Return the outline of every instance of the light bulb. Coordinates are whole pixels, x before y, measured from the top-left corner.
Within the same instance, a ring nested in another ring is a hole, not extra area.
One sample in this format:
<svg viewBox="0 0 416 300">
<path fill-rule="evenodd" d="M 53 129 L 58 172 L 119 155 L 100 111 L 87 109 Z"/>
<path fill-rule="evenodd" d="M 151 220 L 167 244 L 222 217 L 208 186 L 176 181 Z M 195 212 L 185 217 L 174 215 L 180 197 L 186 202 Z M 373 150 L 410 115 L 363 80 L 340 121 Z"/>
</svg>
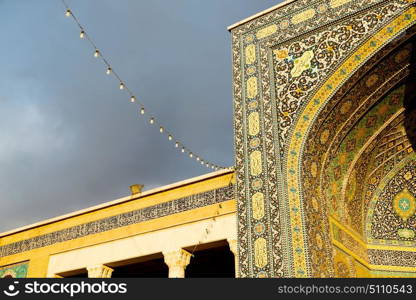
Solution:
<svg viewBox="0 0 416 300">
<path fill-rule="evenodd" d="M 196 160 L 199 161 L 200 159 L 200 157 L 197 157 Z"/>
<path fill-rule="evenodd" d="M 175 144 L 176 149 L 177 148 L 179 147 L 179 143 L 177 141 Z"/>
<path fill-rule="evenodd" d="M 183 154 L 185 152 L 185 148 L 182 148 L 181 151 Z"/>
<path fill-rule="evenodd" d="M 172 140 L 172 136 L 170 134 L 168 137 L 169 140 Z"/>
<path fill-rule="evenodd" d="M 112 70 L 109 66 L 106 71 L 106 74 L 109 75 L 111 74 Z"/>
<path fill-rule="evenodd" d="M 150 118 L 150 124 L 154 124 L 154 118 L 152 118 L 154 117 Z"/>
<path fill-rule="evenodd" d="M 209 167 L 209 164 L 207 162 L 206 167 Z"/>
<path fill-rule="evenodd" d="M 189 157 L 192 158 L 193 156 L 192 152 L 191 154 L 190 152 Z"/>
<path fill-rule="evenodd" d="M 164 128 L 162 127 L 160 127 L 160 133 L 163 133 L 164 132 Z"/>
<path fill-rule="evenodd" d="M 211 167 L 213 170 L 215 168 L 212 164 Z"/>
<path fill-rule="evenodd" d="M 203 163 L 205 162 L 201 160 L 201 165 L 205 164 Z"/>
<path fill-rule="evenodd" d="M 68 8 L 65 13 L 66 18 L 67 17 L 70 17 L 71 16 L 71 12 Z"/>
<path fill-rule="evenodd" d="M 131 96 L 130 100 L 132 103 L 135 102 L 135 96 Z"/>
<path fill-rule="evenodd" d="M 94 58 L 95 56 L 96 58 L 100 56 L 98 55 L 100 55 L 99 50 L 95 50 L 94 54 Z"/>
<path fill-rule="evenodd" d="M 145 111 L 144 107 L 141 107 L 140 113 L 143 115 L 145 112 Z"/>
<path fill-rule="evenodd" d="M 82 40 L 85 36 L 85 33 L 86 32 L 82 31 L 80 33 L 80 37 Z"/>
<path fill-rule="evenodd" d="M 123 90 L 124 88 L 124 84 L 121 82 L 119 86 L 120 90 Z"/>
</svg>

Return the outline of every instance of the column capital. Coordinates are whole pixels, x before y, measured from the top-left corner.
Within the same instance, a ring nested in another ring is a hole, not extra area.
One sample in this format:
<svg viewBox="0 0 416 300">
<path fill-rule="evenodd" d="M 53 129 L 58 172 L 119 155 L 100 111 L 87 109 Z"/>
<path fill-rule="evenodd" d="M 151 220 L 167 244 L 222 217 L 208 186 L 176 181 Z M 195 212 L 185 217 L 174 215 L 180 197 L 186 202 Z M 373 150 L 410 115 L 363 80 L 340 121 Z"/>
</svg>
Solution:
<svg viewBox="0 0 416 300">
<path fill-rule="evenodd" d="M 166 264 L 169 268 L 169 277 L 172 278 L 184 278 L 185 276 L 185 269 L 190 262 L 190 260 L 192 256 L 192 254 L 182 249 L 178 249 L 178 250 L 163 252 L 164 258 L 164 260 Z"/>
<path fill-rule="evenodd" d="M 93 266 L 89 266 L 87 267 L 88 275 L 89 278 L 111 278 L 111 277 L 113 270 L 113 269 L 107 266 L 103 265 L 95 265 Z"/>
</svg>

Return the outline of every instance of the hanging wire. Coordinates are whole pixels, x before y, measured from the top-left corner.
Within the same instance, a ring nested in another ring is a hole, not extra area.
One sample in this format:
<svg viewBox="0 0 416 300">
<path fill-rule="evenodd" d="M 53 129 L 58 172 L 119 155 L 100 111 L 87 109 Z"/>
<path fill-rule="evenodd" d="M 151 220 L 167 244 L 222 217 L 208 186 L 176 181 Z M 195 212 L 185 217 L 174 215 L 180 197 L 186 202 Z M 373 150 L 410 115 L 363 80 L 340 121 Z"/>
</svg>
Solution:
<svg viewBox="0 0 416 300">
<path fill-rule="evenodd" d="M 129 94 L 131 102 L 137 104 L 140 108 L 139 113 L 142 115 L 148 114 L 147 110 L 142 102 L 138 100 L 138 99 L 128 87 L 125 82 L 114 69 L 110 64 L 108 60 L 99 49 L 78 19 L 68 5 L 65 0 L 61 0 L 63 4 L 66 9 L 65 16 L 70 17 L 75 21 L 80 30 L 80 38 L 85 40 L 89 42 L 92 46 L 94 50 L 93 55 L 97 58 L 101 59 L 106 66 L 106 74 L 115 76 L 119 83 L 119 90 L 125 90 Z M 189 154 L 187 156 L 195 161 L 208 168 L 215 170 L 225 169 L 225 168 L 210 162 L 206 160 L 201 158 L 201 156 L 192 151 L 187 147 L 180 141 L 174 138 L 173 134 L 158 122 L 154 116 L 149 116 L 149 123 L 156 126 L 159 130 L 160 133 L 166 135 L 169 141 L 175 140 L 174 147 L 178 149 L 183 153 Z"/>
</svg>

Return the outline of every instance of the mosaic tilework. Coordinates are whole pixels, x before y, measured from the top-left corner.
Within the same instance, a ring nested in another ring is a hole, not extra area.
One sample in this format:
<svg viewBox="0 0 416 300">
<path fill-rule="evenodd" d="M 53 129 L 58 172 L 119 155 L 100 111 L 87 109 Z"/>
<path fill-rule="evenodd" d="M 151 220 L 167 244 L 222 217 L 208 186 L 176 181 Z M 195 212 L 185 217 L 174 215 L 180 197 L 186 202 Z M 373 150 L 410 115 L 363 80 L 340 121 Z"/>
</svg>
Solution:
<svg viewBox="0 0 416 300">
<path fill-rule="evenodd" d="M 316 118 L 309 134 L 310 138 L 305 142 L 302 172 L 304 197 L 308 200 L 305 204 L 305 210 L 312 224 L 322 224 L 327 217 L 324 209 L 328 204 L 330 212 L 339 220 L 354 227 L 362 223 L 365 215 L 361 205 L 362 202 L 358 196 L 361 182 L 366 180 L 361 179 L 361 175 L 366 175 L 365 166 L 359 167 L 355 173 L 355 165 L 360 163 L 354 163 L 346 170 L 347 163 L 350 151 L 341 151 L 343 142 L 345 148 L 355 147 L 359 144 L 348 142 L 347 136 L 352 134 L 350 140 L 354 140 L 355 134 L 360 135 L 367 132 L 367 123 L 365 123 L 365 132 L 361 130 L 353 130 L 359 121 L 384 94 L 410 74 L 405 59 L 400 64 L 396 62 L 398 56 L 402 51 L 402 47 L 394 51 L 390 51 L 406 40 L 406 35 L 392 43 L 391 46 L 380 51 L 361 67 L 332 97 Z M 308 231 L 310 240 L 322 233 L 323 225 L 309 226 Z M 348 246 L 356 253 L 364 253 L 363 249 L 354 246 L 354 241 L 348 237 Z M 327 257 L 331 247 L 326 251 L 312 251 L 312 255 L 316 254 L 321 256 L 322 260 Z M 388 105 L 400 107 L 400 103 L 397 99 L 402 101 L 402 94 L 398 93 L 400 98 L 394 97 L 394 102 Z M 353 178 L 358 177 L 345 188 L 344 179 L 349 177 Z M 365 149 L 371 153 L 375 146 L 369 146 Z M 330 169 L 331 163 L 334 159 L 342 164 L 334 164 Z M 363 152 L 360 157 L 364 157 L 363 162 L 369 161 Z M 375 132 L 377 127 L 370 126 L 371 132 Z M 347 199 L 348 207 L 343 204 L 343 198 Z M 376 110 L 383 106 L 375 106 Z M 372 121 L 369 125 L 376 125 Z M 331 264 L 330 259 L 326 263 Z M 339 211 L 343 213 L 334 214 Z M 360 257 L 365 260 L 365 256 Z"/>
<path fill-rule="evenodd" d="M 319 109 L 321 101 L 326 102 L 326 99 L 332 95 L 334 87 L 343 83 L 343 79 L 348 78 L 352 71 L 359 66 L 362 59 L 367 60 L 366 58 L 370 57 L 373 52 L 378 50 L 372 48 L 380 47 L 380 38 L 379 34 L 384 35 L 384 30 L 376 34 L 369 40 L 361 46 L 354 55 L 350 57 L 336 73 L 336 76 L 331 77 L 320 89 L 315 95 L 313 99 L 308 103 L 293 132 L 303 132 L 312 124 L 311 117 Z M 313 265 L 320 268 L 315 268 L 315 276 L 321 276 L 326 273 L 328 262 L 328 255 L 321 250 L 318 242 L 313 239 L 322 239 L 321 226 L 317 225 L 320 223 L 325 227 L 325 222 L 323 216 L 307 211 L 307 213 L 311 218 L 308 217 L 308 224 L 314 224 L 308 228 L 314 230 L 315 234 L 309 233 L 309 249 L 312 255 L 311 258 Z M 299 186 L 302 180 L 295 171 L 299 164 L 299 156 L 294 155 L 293 159 L 290 159 L 287 166 L 289 171 L 294 170 L 294 174 L 287 174 L 288 182 L 292 181 L 291 186 Z M 302 139 L 295 137 L 291 139 L 289 153 L 301 153 L 302 149 Z M 395 23 L 403 23 L 406 17 L 401 15 L 386 27 L 399 29 L 400 27 L 391 25 Z M 298 194 L 292 194 L 293 200 L 297 203 L 301 203 L 302 199 L 309 201 Z M 392 31 L 392 34 L 397 34 L 397 32 Z"/>
<path fill-rule="evenodd" d="M 356 277 L 356 272 L 353 258 L 341 250 L 337 248 L 334 248 L 334 265 L 335 277 L 340 278 L 351 278 Z"/>
<path fill-rule="evenodd" d="M 303 201 L 300 197 L 298 171 L 302 157 L 300 148 L 291 150 L 288 146 L 300 147 L 305 139 L 302 135 L 314 120 L 314 116 L 328 97 L 370 57 L 382 48 L 383 44 L 395 38 L 413 24 L 413 11 L 403 13 L 412 3 L 408 1 L 359 1 L 347 2 L 337 5 L 327 1 L 297 1 L 240 26 L 233 30 L 234 123 L 235 131 L 237 186 L 240 268 L 241 276 L 259 277 L 272 276 L 332 276 L 328 261 L 310 261 L 306 237 L 304 223 Z M 327 91 L 311 101 L 311 97 L 328 77 L 348 57 L 356 59 L 343 69 L 346 74 L 335 74 L 325 87 Z M 327 237 L 315 235 L 314 245 L 323 245 L 328 241 Z M 350 33 L 350 43 L 338 43 L 337 35 L 342 36 Z M 318 48 L 327 37 L 334 38 L 334 45 L 326 45 L 325 49 Z M 253 209 L 261 208 L 263 217 L 259 220 L 254 218 Z M 263 262 L 260 267 L 256 262 L 260 254 Z M 279 97 L 278 93 L 285 90 L 287 97 Z M 264 248 L 254 247 L 259 239 Z M 311 34 L 306 36 L 307 31 L 320 27 Z M 300 31 L 306 35 L 294 40 Z M 358 48 L 363 50 L 355 55 L 350 55 Z M 381 28 L 390 28 L 377 35 Z M 318 270 L 320 266 L 325 266 L 325 272 Z M 374 37 L 371 44 L 367 42 L 369 37 Z M 293 129 L 295 120 L 300 127 Z M 265 228 L 259 232 L 255 228 Z M 352 13 L 357 13 L 350 19 Z"/>
<path fill-rule="evenodd" d="M 225 187 L 166 202 L 106 218 L 75 226 L 64 229 L 17 242 L 0 246 L 0 257 L 11 255 L 22 252 L 82 237 L 142 222 L 201 207 L 223 202 L 229 200 L 235 199 L 235 193 L 233 184 Z"/>
<path fill-rule="evenodd" d="M 363 169 L 357 169 L 355 166 L 351 171 L 351 164 L 358 155 L 364 145 L 374 134 L 383 125 L 403 106 L 403 98 L 405 86 L 401 86 L 398 91 L 394 91 L 367 112 L 354 126 L 343 139 L 337 150 L 324 172 L 326 176 L 322 185 L 329 187 L 324 193 L 328 202 L 330 202 L 329 209 L 330 214 L 336 215 L 338 219 L 343 218 L 345 222 L 358 232 L 362 232 L 362 201 L 359 190 L 359 182 L 365 181 L 366 170 L 369 166 L 365 164 Z M 349 183 L 345 201 L 340 201 L 342 190 L 345 178 L 349 175 Z M 352 173 L 348 175 L 348 170 Z"/>
<path fill-rule="evenodd" d="M 28 269 L 29 263 L 27 262 L 22 262 L 24 263 L 19 263 L 11 265 L 3 266 L 0 267 L 0 278 L 26 278 L 27 276 Z"/>
<path fill-rule="evenodd" d="M 335 241 L 338 242 L 349 250 L 351 251 L 358 257 L 364 261 L 369 261 L 368 257 L 367 248 L 355 238 L 352 235 L 338 227 L 336 223 L 332 222 L 331 224 L 332 232 L 332 236 Z"/>
<path fill-rule="evenodd" d="M 416 246 L 416 218 L 415 214 L 416 204 L 416 156 L 414 153 L 405 161 L 390 172 L 382 181 L 372 200 L 372 204 L 369 212 L 367 229 L 368 241 L 373 244 L 394 245 L 398 245 L 412 247 Z"/>
<path fill-rule="evenodd" d="M 343 79 L 349 78 L 349 76 L 355 69 L 361 65 L 360 61 L 370 57 L 375 48 L 380 47 L 380 35 L 385 35 L 383 31 L 376 34 L 362 45 L 360 47 L 354 55 L 349 57 L 339 69 L 334 76 L 327 81 L 314 96 L 314 98 L 307 104 L 294 129 L 295 134 L 305 132 L 310 125 L 313 124 L 312 117 L 320 108 L 320 103 L 326 101 L 333 93 L 333 88 L 343 83 Z M 320 240 L 324 239 L 322 236 L 322 227 L 317 225 L 320 223 L 325 227 L 325 221 L 321 221 L 324 215 L 320 215 L 307 211 L 308 216 L 307 224 L 314 224 L 307 227 L 310 229 L 315 227 L 314 234 L 309 231 L 308 240 L 309 238 L 309 249 L 312 255 L 311 258 L 313 266 L 321 266 L 320 269 L 316 268 L 315 272 L 316 276 L 323 276 L 328 271 L 328 255 L 323 251 Z M 302 183 L 302 178 L 298 176 L 296 170 L 301 162 L 301 156 L 297 155 L 293 155 L 288 161 L 287 167 L 289 171 L 287 177 L 290 184 L 289 189 L 297 187 Z M 290 139 L 289 153 L 301 153 L 303 139 L 295 136 Z M 292 202 L 290 198 L 292 197 L 294 203 L 300 204 L 304 200 L 308 201 L 309 199 L 303 197 L 297 193 L 289 194 L 289 202 Z M 402 23 L 406 17 L 402 16 L 392 21 L 387 27 L 392 28 L 394 23 Z M 397 30 L 400 27 L 394 26 Z"/>
<path fill-rule="evenodd" d="M 396 266 L 412 267 L 416 267 L 416 252 L 404 251 L 382 250 L 373 249 L 369 249 L 368 251 L 371 264 L 376 265 L 385 265 L 389 261 L 389 265 Z"/>
<path fill-rule="evenodd" d="M 361 262 L 371 265 L 371 272 L 382 269 L 386 267 L 392 271 L 397 272 L 403 272 L 398 269 L 396 270 L 390 268 L 395 266 L 416 268 L 416 260 L 414 260 L 416 253 L 413 248 L 401 247 L 392 248 L 389 246 L 401 246 L 398 244 L 391 244 L 387 243 L 374 246 L 365 243 L 361 238 L 356 235 L 354 236 L 349 232 L 339 227 L 333 219 L 331 221 L 332 235 L 334 242 L 333 252 L 335 249 L 334 261 L 335 275 L 337 275 L 336 264 L 337 260 L 336 254 L 342 249 L 347 249 L 347 252 L 342 250 L 343 254 L 349 253 L 350 261 L 353 260 L 355 265 L 355 270 L 358 272 L 366 277 L 370 276 L 368 267 L 363 266 Z M 407 275 L 411 277 L 415 277 L 416 273 L 408 273 Z M 377 275 L 380 271 L 375 271 Z M 397 273 L 396 276 L 400 276 Z M 405 276 L 407 274 L 401 274 Z"/>
<path fill-rule="evenodd" d="M 379 188 L 380 181 L 385 177 L 385 175 L 398 165 L 400 165 L 413 151 L 409 144 L 409 140 L 403 130 L 403 122 L 405 118 L 403 111 L 388 124 L 385 127 L 371 142 L 353 166 L 355 170 L 354 174 L 351 174 L 344 192 L 344 197 L 349 205 L 348 211 L 350 216 L 349 224 L 353 224 L 351 220 L 358 220 L 359 226 L 355 223 L 355 231 L 359 233 L 369 241 L 370 235 L 365 232 L 368 222 L 367 217 L 371 200 L 375 193 Z M 354 190 L 351 186 L 355 186 Z M 354 180 L 353 175 L 356 177 Z"/>
<path fill-rule="evenodd" d="M 385 278 L 414 278 L 416 274 L 416 273 L 412 272 L 391 271 L 390 271 L 371 271 L 372 277 Z"/>
</svg>

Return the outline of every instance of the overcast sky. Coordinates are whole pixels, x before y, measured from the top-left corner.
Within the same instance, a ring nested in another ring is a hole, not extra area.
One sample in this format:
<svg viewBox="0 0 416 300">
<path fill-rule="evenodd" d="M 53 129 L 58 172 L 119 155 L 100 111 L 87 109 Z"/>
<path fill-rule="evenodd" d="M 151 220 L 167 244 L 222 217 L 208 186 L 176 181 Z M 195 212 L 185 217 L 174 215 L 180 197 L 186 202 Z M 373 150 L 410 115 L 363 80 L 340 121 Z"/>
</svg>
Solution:
<svg viewBox="0 0 416 300">
<path fill-rule="evenodd" d="M 105 66 L 93 57 L 90 45 L 79 37 L 79 30 L 71 19 L 64 16 L 65 10 L 60 0 L 0 0 L 0 30 L 1 34 L 0 65 L 0 232 L 128 195 L 130 184 L 140 183 L 149 189 L 210 172 L 174 149 L 173 145 L 140 117 L 135 106 L 130 103 L 127 94 L 119 90 L 117 81 L 105 74 Z M 148 1 L 126 0 L 66 0 L 93 39 L 131 89 L 166 127 L 194 151 L 217 164 L 228 166 L 234 165 L 232 118 L 231 42 L 227 26 L 274 5 L 280 1 L 256 0 L 156 0 Z"/>
</svg>

